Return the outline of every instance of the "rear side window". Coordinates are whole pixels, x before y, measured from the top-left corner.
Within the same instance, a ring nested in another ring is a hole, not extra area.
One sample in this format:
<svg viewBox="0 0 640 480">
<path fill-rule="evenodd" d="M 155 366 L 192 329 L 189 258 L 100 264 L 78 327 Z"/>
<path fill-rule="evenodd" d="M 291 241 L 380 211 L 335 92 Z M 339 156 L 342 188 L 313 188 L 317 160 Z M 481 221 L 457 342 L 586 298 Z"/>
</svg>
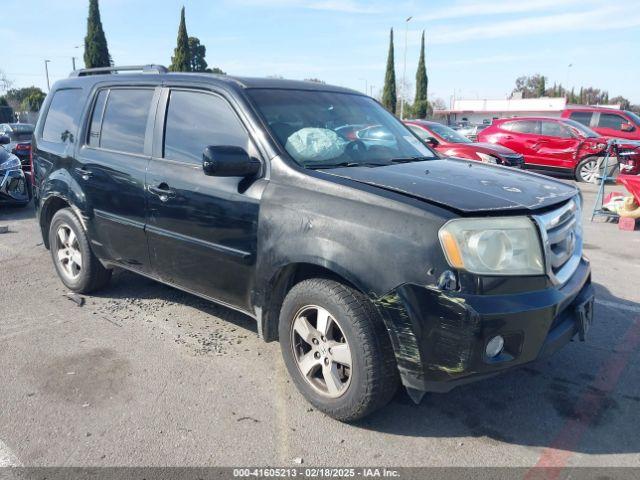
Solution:
<svg viewBox="0 0 640 480">
<path fill-rule="evenodd" d="M 81 89 L 63 89 L 55 92 L 47 113 L 43 129 L 42 136 L 43 140 L 54 143 L 74 142 L 74 136 L 81 107 Z"/>
<path fill-rule="evenodd" d="M 144 153 L 144 145 L 147 120 L 154 91 L 150 89 L 112 89 L 109 93 L 104 111 L 99 138 L 99 147 L 127 153 L 140 154 Z M 92 118 L 92 131 L 94 131 L 94 119 Z M 94 117 L 96 113 L 94 109 Z"/>
<path fill-rule="evenodd" d="M 165 127 L 164 158 L 177 161 L 192 163 L 200 163 L 202 159 L 202 154 L 205 147 L 211 145 L 225 145 L 238 146 L 248 150 L 249 136 L 232 109 L 225 100 L 215 95 L 197 92 L 173 90 L 170 95 L 167 112 Z"/>
<path fill-rule="evenodd" d="M 502 125 L 502 129 L 514 132 L 515 133 L 536 134 L 539 132 L 538 125 L 538 121 L 528 120 L 522 120 L 518 121 L 512 121 L 506 122 Z"/>
<path fill-rule="evenodd" d="M 593 114 L 592 112 L 571 112 L 570 117 L 570 119 L 578 122 L 586 126 L 590 126 L 590 124 Z"/>
<path fill-rule="evenodd" d="M 623 123 L 628 123 L 626 119 L 619 115 L 615 114 L 601 113 L 598 123 L 598 128 L 606 128 L 616 130 L 620 130 Z"/>
<path fill-rule="evenodd" d="M 563 138 L 571 138 L 571 135 L 568 129 L 567 129 L 561 124 L 557 122 L 547 121 L 541 121 L 541 135 L 545 136 L 549 136 Z"/>
</svg>

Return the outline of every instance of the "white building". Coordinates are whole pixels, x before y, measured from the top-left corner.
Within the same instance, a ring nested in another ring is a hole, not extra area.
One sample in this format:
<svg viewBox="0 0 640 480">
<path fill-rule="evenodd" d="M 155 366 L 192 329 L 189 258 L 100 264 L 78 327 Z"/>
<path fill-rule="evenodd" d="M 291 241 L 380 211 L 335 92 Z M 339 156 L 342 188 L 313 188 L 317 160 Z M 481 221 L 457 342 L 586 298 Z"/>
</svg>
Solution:
<svg viewBox="0 0 640 480">
<path fill-rule="evenodd" d="M 526 116 L 540 116 L 559 117 L 561 113 L 568 105 L 565 97 L 542 97 L 526 99 L 516 98 L 499 100 L 491 99 L 478 99 L 474 100 L 464 99 L 456 99 L 452 101 L 451 110 L 434 110 L 434 117 L 448 124 L 455 124 L 461 122 L 468 122 L 472 124 L 490 124 L 493 119 Z M 620 105 L 606 105 L 607 107 L 620 109 Z"/>
</svg>

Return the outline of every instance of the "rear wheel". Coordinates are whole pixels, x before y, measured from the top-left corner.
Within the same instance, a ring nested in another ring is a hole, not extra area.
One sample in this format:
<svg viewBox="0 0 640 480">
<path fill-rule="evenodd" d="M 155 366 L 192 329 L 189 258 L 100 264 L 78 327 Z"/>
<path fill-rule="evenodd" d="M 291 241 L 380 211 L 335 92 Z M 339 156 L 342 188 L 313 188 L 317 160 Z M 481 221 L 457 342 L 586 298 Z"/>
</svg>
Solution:
<svg viewBox="0 0 640 480">
<path fill-rule="evenodd" d="M 65 286 L 74 292 L 83 293 L 88 293 L 103 287 L 108 283 L 111 277 L 111 271 L 104 267 L 90 249 L 88 238 L 76 215 L 68 208 L 64 208 L 55 213 L 51 222 L 49 232 L 50 250 L 55 267 L 60 278 Z"/>
<path fill-rule="evenodd" d="M 577 166 L 575 176 L 577 181 L 588 183 L 597 183 L 598 177 L 600 175 L 598 157 L 592 157 L 585 157 Z"/>
<path fill-rule="evenodd" d="M 395 393 L 400 382 L 389 337 L 374 306 L 364 295 L 350 287 L 329 279 L 310 279 L 295 285 L 285 298 L 280 315 L 279 335 L 283 357 L 288 370 L 298 389 L 309 402 L 319 410 L 341 421 L 352 421 L 363 417 L 388 403 Z"/>
</svg>

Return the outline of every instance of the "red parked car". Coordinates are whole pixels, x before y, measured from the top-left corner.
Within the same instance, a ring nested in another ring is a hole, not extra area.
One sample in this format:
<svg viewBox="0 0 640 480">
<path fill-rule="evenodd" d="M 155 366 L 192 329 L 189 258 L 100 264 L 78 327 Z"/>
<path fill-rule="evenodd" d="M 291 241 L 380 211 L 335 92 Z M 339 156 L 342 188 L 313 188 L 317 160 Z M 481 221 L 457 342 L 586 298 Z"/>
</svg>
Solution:
<svg viewBox="0 0 640 480">
<path fill-rule="evenodd" d="M 566 108 L 562 113 L 560 117 L 570 119 L 578 122 L 590 128 L 597 133 L 604 137 L 625 139 L 632 140 L 640 140 L 640 116 L 630 111 L 611 109 L 613 108 L 599 107 L 578 106 Z"/>
<path fill-rule="evenodd" d="M 495 144 L 473 142 L 453 129 L 439 123 L 422 120 L 410 120 L 403 122 L 421 139 L 439 152 L 449 157 L 461 158 L 514 167 L 523 168 L 524 164 L 524 159 L 522 155 L 508 148 Z"/>
<path fill-rule="evenodd" d="M 537 117 L 520 117 L 494 120 L 492 125 L 478 134 L 481 141 L 502 145 L 524 155 L 526 168 L 554 171 L 560 173 L 571 173 L 578 181 L 595 182 L 598 175 L 598 159 L 606 154 L 607 139 L 580 123 L 569 119 Z M 628 174 L 637 174 L 640 166 L 640 147 L 630 150 L 621 160 L 621 171 Z"/>
</svg>

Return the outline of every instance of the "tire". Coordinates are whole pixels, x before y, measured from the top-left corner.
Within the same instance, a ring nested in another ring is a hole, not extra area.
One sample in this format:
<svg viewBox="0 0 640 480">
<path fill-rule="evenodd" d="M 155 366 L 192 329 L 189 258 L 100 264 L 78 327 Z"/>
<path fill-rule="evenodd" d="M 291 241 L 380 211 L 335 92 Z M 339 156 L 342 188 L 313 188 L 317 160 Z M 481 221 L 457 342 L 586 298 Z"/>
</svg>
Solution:
<svg viewBox="0 0 640 480">
<path fill-rule="evenodd" d="M 52 219 L 49 230 L 50 251 L 55 268 L 63 284 L 69 289 L 78 293 L 88 293 L 100 289 L 109 283 L 112 271 L 105 268 L 91 250 L 87 236 L 77 216 L 67 207 L 56 212 Z"/>
<path fill-rule="evenodd" d="M 575 177 L 577 181 L 585 183 L 597 183 L 597 178 L 600 173 L 598 170 L 598 157 L 593 156 L 589 156 L 581 160 L 577 166 L 575 172 Z"/>
<path fill-rule="evenodd" d="M 399 385 L 399 376 L 389 336 L 377 311 L 369 299 L 357 290 L 332 280 L 318 278 L 303 281 L 295 285 L 286 296 L 280 313 L 279 326 L 279 336 L 284 362 L 297 388 L 314 407 L 337 420 L 348 422 L 362 418 L 387 404 L 393 397 Z M 326 330 L 318 323 L 318 319 L 328 317 Z M 301 317 L 307 320 L 306 327 L 302 321 L 297 322 Z M 307 368 L 315 361 L 314 367 Z M 303 369 L 310 374 L 302 374 Z"/>
</svg>

